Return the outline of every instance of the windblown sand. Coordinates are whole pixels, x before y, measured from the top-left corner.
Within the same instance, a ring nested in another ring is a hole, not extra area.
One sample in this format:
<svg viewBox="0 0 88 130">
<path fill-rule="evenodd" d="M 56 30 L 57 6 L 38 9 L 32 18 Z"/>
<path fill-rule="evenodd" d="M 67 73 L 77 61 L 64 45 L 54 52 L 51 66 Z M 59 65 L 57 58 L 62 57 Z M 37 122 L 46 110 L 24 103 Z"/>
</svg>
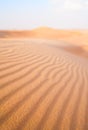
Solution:
<svg viewBox="0 0 88 130">
<path fill-rule="evenodd" d="M 82 56 L 80 48 L 75 48 L 75 51 L 71 51 L 73 47 L 65 44 L 58 41 L 47 40 L 29 39 L 9 40 L 0 40 L 0 130 L 88 130 L 88 59 L 87 54 Z M 70 52 L 69 49 L 67 49 L 70 48 Z"/>
</svg>

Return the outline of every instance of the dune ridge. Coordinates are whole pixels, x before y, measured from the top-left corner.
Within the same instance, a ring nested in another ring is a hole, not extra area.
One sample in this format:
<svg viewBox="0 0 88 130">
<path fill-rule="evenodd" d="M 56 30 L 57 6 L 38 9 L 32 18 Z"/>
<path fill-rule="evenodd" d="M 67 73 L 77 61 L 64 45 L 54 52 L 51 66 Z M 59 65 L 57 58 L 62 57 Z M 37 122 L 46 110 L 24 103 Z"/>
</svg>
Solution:
<svg viewBox="0 0 88 130">
<path fill-rule="evenodd" d="M 64 38 L 68 37 L 66 38 L 72 37 L 86 35 L 87 34 L 88 36 L 88 31 L 84 30 L 63 30 L 55 29 L 47 27 L 41 27 L 31 30 L 19 30 L 21 31 L 17 30 L 1 30 L 0 33 L 0 38 L 17 38 L 15 37 L 20 38 L 20 37 L 23 38 L 21 37 L 26 38 L 24 37 L 28 38 L 26 37 L 31 38 L 29 37 L 36 38 L 41 38 L 56 39 Z"/>
<path fill-rule="evenodd" d="M 8 31 L 7 29 L 7 31 L 5 30 L 0 31 L 0 39 L 4 40 L 7 39 L 21 39 L 19 38 L 25 39 L 23 38 L 27 39 L 31 38 L 38 39 L 56 40 L 61 41 L 67 43 L 65 44 L 70 43 L 71 45 L 75 45 L 75 49 L 77 49 L 78 46 L 80 50 L 84 50 L 80 53 L 84 53 L 83 56 L 87 57 L 88 55 L 88 30 L 63 30 L 55 29 L 47 27 L 38 27 L 38 28 L 31 30 L 14 30 L 16 31 L 12 30 Z M 73 48 L 68 48 L 68 50 L 72 51 L 71 49 Z M 73 51 L 74 53 L 74 48 Z"/>
</svg>

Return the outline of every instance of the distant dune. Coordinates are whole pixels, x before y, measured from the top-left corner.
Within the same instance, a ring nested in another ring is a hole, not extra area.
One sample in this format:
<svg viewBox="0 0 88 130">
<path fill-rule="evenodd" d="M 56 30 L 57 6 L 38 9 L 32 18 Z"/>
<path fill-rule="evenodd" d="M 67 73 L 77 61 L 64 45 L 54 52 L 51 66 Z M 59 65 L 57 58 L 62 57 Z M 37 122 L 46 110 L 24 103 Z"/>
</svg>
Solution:
<svg viewBox="0 0 88 130">
<path fill-rule="evenodd" d="M 55 39 L 65 38 L 79 36 L 86 34 L 84 32 L 86 31 L 81 32 L 83 31 L 75 30 L 59 30 L 46 27 L 39 27 L 41 28 L 37 28 L 29 31 L 0 31 L 0 38 L 11 38 L 18 37 L 16 38 L 20 37 L 18 38 L 22 37 L 20 38 L 24 37 L 22 38 L 28 37 L 28 38 L 32 37 L 36 38 L 34 37 L 38 38 L 42 38 Z M 88 35 L 87 31 L 86 32 Z"/>
<path fill-rule="evenodd" d="M 65 44 L 69 43 L 74 46 L 67 48 L 66 46 L 66 49 L 73 53 L 80 54 L 86 57 L 88 57 L 88 30 L 61 30 L 45 27 L 41 27 L 28 31 L 0 31 L 0 39 L 12 39 L 16 38 L 14 39 L 18 38 L 17 39 L 23 38 L 30 39 L 28 38 L 41 39 L 56 40 L 61 41 L 67 43 Z"/>
<path fill-rule="evenodd" d="M 34 37 L 35 36 L 34 32 L 30 31 L 0 31 L 0 38 L 23 38 L 32 37 L 33 36 Z"/>
<path fill-rule="evenodd" d="M 0 31 L 0 38 L 37 38 L 50 39 L 59 40 L 63 40 L 71 42 L 73 41 L 74 43 L 74 40 L 77 44 L 77 42 L 81 42 L 82 43 L 83 41 L 88 43 L 88 30 L 62 30 L 54 29 L 46 27 L 41 27 L 28 31 L 23 30 L 25 31 Z"/>
<path fill-rule="evenodd" d="M 55 39 L 67 37 L 74 36 L 78 36 L 82 34 L 82 32 L 81 31 L 77 31 L 76 29 L 76 31 L 70 30 L 59 30 L 46 27 L 39 27 L 41 28 L 37 28 L 33 30 L 27 31 L 0 31 L 0 38 L 4 38 L 2 37 L 7 38 L 20 37 L 24 37 L 22 38 L 27 37 L 31 37 L 44 38 Z"/>
</svg>

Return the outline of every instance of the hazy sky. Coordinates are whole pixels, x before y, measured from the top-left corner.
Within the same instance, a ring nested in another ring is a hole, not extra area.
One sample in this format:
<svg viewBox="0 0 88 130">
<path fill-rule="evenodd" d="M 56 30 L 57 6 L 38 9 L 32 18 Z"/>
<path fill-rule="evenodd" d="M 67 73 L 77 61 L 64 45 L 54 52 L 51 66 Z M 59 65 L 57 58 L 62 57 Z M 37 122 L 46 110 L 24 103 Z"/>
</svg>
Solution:
<svg viewBox="0 0 88 130">
<path fill-rule="evenodd" d="M 88 29 L 88 0 L 0 0 L 0 29 L 31 29 L 40 26 L 45 26 L 62 29 L 66 29 L 68 28 L 73 29 L 77 28 L 84 29 Z"/>
</svg>

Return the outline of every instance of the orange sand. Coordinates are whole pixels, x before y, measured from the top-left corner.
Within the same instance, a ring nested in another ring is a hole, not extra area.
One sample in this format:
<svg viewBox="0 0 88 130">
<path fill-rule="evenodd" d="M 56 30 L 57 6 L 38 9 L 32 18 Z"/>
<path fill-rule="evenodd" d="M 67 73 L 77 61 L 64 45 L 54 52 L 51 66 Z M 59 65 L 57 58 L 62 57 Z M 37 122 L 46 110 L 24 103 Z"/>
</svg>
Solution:
<svg viewBox="0 0 88 130">
<path fill-rule="evenodd" d="M 64 40 L 65 35 L 62 40 L 61 39 L 49 40 L 44 35 L 43 39 L 39 39 L 39 37 L 42 38 L 41 36 L 29 39 L 27 35 L 25 34 L 26 39 L 20 38 L 19 35 L 21 34 L 13 33 L 13 35 L 11 31 L 11 36 L 6 36 L 9 38 L 4 38 L 0 40 L 0 130 L 87 130 L 88 128 L 88 64 L 87 44 L 77 44 L 75 41 L 74 45 L 71 37 Z M 80 36 L 75 36 L 79 42 L 82 37 L 84 38 L 83 34 L 76 34 L 72 32 L 72 34 Z M 33 30 L 33 32 L 36 32 L 41 30 L 41 29 Z M 21 37 L 24 37 L 24 32 L 20 32 L 22 33 Z M 45 32 L 43 31 L 42 33 L 46 33 L 46 29 Z M 66 35 L 70 35 L 69 32 Z"/>
</svg>

